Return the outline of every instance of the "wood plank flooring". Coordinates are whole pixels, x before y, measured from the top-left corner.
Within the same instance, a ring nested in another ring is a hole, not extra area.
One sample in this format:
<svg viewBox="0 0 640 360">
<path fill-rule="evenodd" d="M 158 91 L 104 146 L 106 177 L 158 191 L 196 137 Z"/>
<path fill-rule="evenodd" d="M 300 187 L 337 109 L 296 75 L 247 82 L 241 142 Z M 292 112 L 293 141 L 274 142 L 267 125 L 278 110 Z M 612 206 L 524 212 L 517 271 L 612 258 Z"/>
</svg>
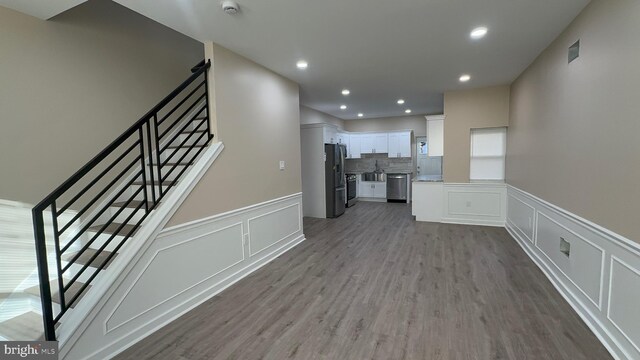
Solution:
<svg viewBox="0 0 640 360">
<path fill-rule="evenodd" d="M 120 355 L 120 359 L 449 359 L 612 359 L 607 351 L 536 266 L 504 229 L 416 222 L 410 217 L 410 205 L 360 202 L 336 220 L 304 219 L 304 230 L 307 240 L 274 261 L 140 342 Z"/>
</svg>

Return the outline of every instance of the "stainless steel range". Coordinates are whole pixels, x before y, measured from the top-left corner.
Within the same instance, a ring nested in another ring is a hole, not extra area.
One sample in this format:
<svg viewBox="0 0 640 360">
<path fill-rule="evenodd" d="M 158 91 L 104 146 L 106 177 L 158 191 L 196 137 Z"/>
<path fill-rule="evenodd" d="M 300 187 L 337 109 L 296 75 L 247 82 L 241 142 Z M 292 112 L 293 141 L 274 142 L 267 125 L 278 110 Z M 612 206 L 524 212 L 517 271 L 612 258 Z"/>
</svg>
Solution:
<svg viewBox="0 0 640 360">
<path fill-rule="evenodd" d="M 356 199 L 357 193 L 357 175 L 355 174 L 348 174 L 346 175 L 347 187 L 347 202 L 346 206 L 351 207 L 355 205 L 357 201 L 357 197 Z"/>
</svg>

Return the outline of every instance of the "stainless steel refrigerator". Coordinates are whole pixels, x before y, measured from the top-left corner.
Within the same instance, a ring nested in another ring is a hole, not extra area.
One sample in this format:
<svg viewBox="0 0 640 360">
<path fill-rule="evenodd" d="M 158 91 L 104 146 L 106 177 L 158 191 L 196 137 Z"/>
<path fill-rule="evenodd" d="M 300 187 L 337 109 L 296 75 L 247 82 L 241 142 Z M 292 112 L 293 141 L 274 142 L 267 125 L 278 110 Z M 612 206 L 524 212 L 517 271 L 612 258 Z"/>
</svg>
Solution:
<svg viewBox="0 0 640 360">
<path fill-rule="evenodd" d="M 326 218 L 335 218 L 341 215 L 345 212 L 346 198 L 345 157 L 346 159 L 346 146 L 341 144 L 325 144 L 325 175 L 326 197 Z"/>
</svg>

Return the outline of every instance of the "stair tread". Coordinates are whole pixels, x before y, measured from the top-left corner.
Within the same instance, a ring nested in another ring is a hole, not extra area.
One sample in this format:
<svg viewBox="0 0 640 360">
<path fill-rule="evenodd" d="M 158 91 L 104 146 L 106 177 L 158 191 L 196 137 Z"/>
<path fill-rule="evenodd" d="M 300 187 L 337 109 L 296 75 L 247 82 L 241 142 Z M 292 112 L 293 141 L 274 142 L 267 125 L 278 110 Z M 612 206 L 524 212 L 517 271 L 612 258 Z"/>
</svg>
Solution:
<svg viewBox="0 0 640 360">
<path fill-rule="evenodd" d="M 190 166 L 193 164 L 191 163 L 180 163 L 174 162 L 170 162 L 163 165 L 166 166 L 172 166 L 177 165 L 186 166 Z"/>
<path fill-rule="evenodd" d="M 133 230 L 132 235 L 136 232 L 138 227 L 135 225 L 125 224 L 123 228 L 118 232 L 118 235 L 126 236 L 129 232 Z M 117 229 L 123 224 L 120 223 L 110 223 L 103 232 L 108 234 L 112 234 L 116 233 Z M 90 231 L 96 232 L 100 230 L 104 225 L 96 225 L 89 228 Z"/>
<path fill-rule="evenodd" d="M 201 144 L 196 144 L 194 145 L 185 145 L 181 146 L 173 145 L 167 147 L 167 149 L 182 149 L 180 148 L 189 149 L 190 147 L 197 148 L 202 148 L 206 146 L 207 145 Z"/>
<path fill-rule="evenodd" d="M 128 203 L 127 205 L 127 201 L 118 202 L 114 202 L 111 207 L 119 207 L 117 208 L 124 207 L 126 204 L 126 208 L 136 208 L 141 205 L 143 205 L 140 209 L 144 209 L 144 204 L 144 200 L 133 200 Z M 148 201 L 147 203 L 150 209 L 153 205 L 153 202 Z"/>
<path fill-rule="evenodd" d="M 75 296 L 84 284 L 83 282 L 75 281 L 71 286 L 65 293 L 65 298 L 67 302 Z M 51 280 L 50 285 L 52 296 L 52 301 L 59 304 L 60 300 L 58 295 L 59 289 L 57 280 Z M 40 297 L 40 292 L 39 285 L 37 285 L 26 289 L 25 288 L 24 292 L 35 296 Z M 78 302 L 80 300 L 81 300 L 86 293 L 91 287 L 89 284 L 85 290 L 71 306 L 73 309 Z"/>
<path fill-rule="evenodd" d="M 0 328 L 1 330 L 0 335 L 8 340 L 14 340 L 27 341 L 36 340 L 42 337 L 43 333 L 42 316 L 34 312 L 30 311 L 0 323 Z"/>
<path fill-rule="evenodd" d="M 163 186 L 171 186 L 176 184 L 178 182 L 174 180 L 164 180 L 162 183 Z M 140 179 L 140 181 L 137 181 L 133 182 L 133 185 L 144 185 L 144 181 L 143 183 Z M 148 184 L 149 186 L 151 185 L 149 184 Z M 157 184 L 156 185 L 157 187 Z"/>
<path fill-rule="evenodd" d="M 112 252 L 104 250 L 99 253 L 95 259 L 91 263 L 90 260 L 98 251 L 97 249 L 87 248 L 74 262 L 75 264 L 82 265 L 88 265 L 96 268 L 100 267 L 107 257 L 111 255 Z M 77 253 L 71 253 L 64 256 L 62 260 L 71 260 Z M 104 267 L 106 269 L 110 264 L 117 256 L 117 252 L 109 261 Z M 117 240 L 113 239 L 112 242 Z"/>
</svg>

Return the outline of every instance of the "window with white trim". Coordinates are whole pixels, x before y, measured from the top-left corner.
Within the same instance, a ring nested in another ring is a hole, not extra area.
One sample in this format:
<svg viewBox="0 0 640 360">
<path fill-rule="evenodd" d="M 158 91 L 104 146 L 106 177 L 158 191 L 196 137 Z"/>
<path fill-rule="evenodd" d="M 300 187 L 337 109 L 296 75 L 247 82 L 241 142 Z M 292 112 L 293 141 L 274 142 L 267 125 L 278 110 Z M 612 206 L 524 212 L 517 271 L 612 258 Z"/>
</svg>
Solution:
<svg viewBox="0 0 640 360">
<path fill-rule="evenodd" d="M 471 129 L 470 180 L 473 181 L 504 181 L 505 177 L 506 138 L 507 127 L 501 127 L 499 128 L 493 128 Z"/>
</svg>

